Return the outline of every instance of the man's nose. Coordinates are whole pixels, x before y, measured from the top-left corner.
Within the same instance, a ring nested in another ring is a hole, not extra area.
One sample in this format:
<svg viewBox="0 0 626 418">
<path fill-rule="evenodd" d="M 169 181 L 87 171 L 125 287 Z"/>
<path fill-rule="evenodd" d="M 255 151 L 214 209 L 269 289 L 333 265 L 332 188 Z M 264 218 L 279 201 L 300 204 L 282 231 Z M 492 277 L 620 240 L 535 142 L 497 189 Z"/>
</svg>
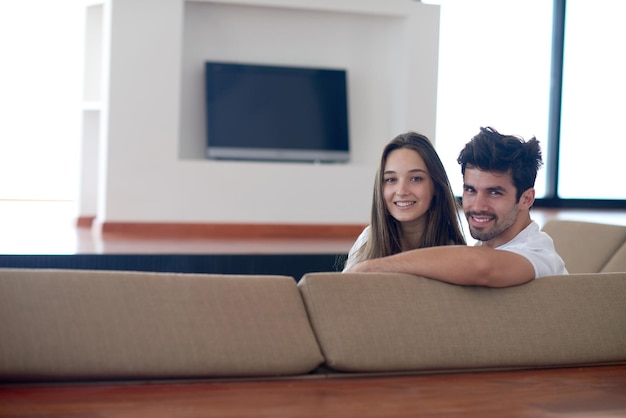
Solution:
<svg viewBox="0 0 626 418">
<path fill-rule="evenodd" d="M 488 209 L 488 202 L 487 198 L 488 196 L 484 193 L 479 192 L 475 194 L 473 201 L 473 207 L 475 211 L 480 211 Z"/>
</svg>

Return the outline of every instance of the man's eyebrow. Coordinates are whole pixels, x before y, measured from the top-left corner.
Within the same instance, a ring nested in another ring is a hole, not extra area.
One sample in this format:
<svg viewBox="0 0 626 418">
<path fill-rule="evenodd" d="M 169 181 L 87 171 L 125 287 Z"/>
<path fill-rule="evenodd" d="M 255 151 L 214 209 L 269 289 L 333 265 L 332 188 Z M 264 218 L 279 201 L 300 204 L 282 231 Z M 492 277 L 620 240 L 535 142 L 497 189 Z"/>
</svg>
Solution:
<svg viewBox="0 0 626 418">
<path fill-rule="evenodd" d="M 493 186 L 491 187 L 487 187 L 486 190 L 491 191 L 506 191 L 506 188 L 501 186 Z"/>
<path fill-rule="evenodd" d="M 500 193 L 504 193 L 503 194 L 507 192 L 507 190 L 505 187 L 499 186 L 494 186 L 490 187 L 485 187 L 484 190 L 490 193 L 496 192 Z"/>
<path fill-rule="evenodd" d="M 484 190 L 490 191 L 494 191 L 505 192 L 507 189 L 505 187 L 501 186 L 497 185 L 499 186 L 485 187 Z M 464 183 L 463 184 L 463 188 L 465 189 L 469 188 L 474 189 L 476 189 L 476 187 L 470 184 Z"/>
</svg>

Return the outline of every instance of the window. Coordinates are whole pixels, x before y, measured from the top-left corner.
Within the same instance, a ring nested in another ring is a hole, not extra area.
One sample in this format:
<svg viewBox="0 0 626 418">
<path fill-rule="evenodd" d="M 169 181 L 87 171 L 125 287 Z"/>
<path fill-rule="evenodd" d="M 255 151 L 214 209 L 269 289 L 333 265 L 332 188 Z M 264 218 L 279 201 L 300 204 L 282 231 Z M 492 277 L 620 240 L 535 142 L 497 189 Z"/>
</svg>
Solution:
<svg viewBox="0 0 626 418">
<path fill-rule="evenodd" d="M 0 199 L 31 200 L 74 200 L 77 192 L 76 182 L 79 168 L 77 151 L 80 132 L 80 92 L 82 76 L 83 18 L 84 6 L 76 2 L 53 2 L 45 0 L 2 2 L 0 6 L 0 49 L 2 53 L 2 76 L 0 80 L 0 112 L 2 119 L 0 126 L 0 192 Z"/>
<path fill-rule="evenodd" d="M 552 15 L 552 4 L 543 0 L 531 0 L 523 2 L 495 0 L 441 0 L 441 11 L 439 71 L 436 145 L 447 171 L 456 195 L 462 195 L 462 179 L 456 159 L 463 146 L 478 132 L 480 127 L 490 126 L 505 134 L 516 134 L 528 139 L 534 136 L 541 142 L 545 160 L 547 148 L 550 78 Z M 538 198 L 545 194 L 545 170 L 541 169 L 536 184 Z"/>
<path fill-rule="evenodd" d="M 613 180 L 622 179 L 620 153 L 614 151 L 626 138 L 618 125 L 624 109 L 626 62 L 621 44 L 626 35 L 626 28 L 619 22 L 626 14 L 626 5 L 618 0 L 602 0 L 595 2 L 576 0 L 564 1 L 529 0 L 524 2 L 509 0 L 434 0 L 428 2 L 441 5 L 439 73 L 436 146 L 447 170 L 455 193 L 460 196 L 462 180 L 456 159 L 464 144 L 476 134 L 481 126 L 491 126 L 505 134 L 516 134 L 528 139 L 534 136 L 541 142 L 545 166 L 539 171 L 536 184 L 538 203 L 544 206 L 626 207 L 626 187 Z M 554 23 L 565 20 L 565 29 Z"/>
<path fill-rule="evenodd" d="M 596 0 L 592 2 L 577 0 L 569 0 L 566 6 L 560 136 L 560 153 L 558 181 L 558 194 L 560 198 L 579 199 L 626 199 L 626 186 L 623 181 L 625 177 L 623 166 L 624 159 L 622 150 L 626 141 L 626 135 L 623 124 L 626 107 L 624 100 L 626 96 L 626 62 L 624 48 L 626 29 L 622 22 L 626 14 L 626 3 L 618 0 Z"/>
</svg>

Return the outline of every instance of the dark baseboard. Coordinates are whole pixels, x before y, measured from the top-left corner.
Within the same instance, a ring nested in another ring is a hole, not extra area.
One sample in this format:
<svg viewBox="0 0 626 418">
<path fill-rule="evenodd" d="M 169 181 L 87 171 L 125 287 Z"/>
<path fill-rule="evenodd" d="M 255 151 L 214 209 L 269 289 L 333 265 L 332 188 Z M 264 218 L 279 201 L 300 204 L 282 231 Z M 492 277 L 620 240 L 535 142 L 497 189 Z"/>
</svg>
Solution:
<svg viewBox="0 0 626 418">
<path fill-rule="evenodd" d="M 193 254 L 189 255 L 179 254 L 172 255 L 160 254 L 137 255 L 129 254 L 77 254 L 75 255 L 0 255 L 0 268 L 73 269 L 138 271 L 161 272 L 219 274 L 288 275 L 299 281 L 306 273 L 315 272 L 341 271 L 340 265 L 345 258 L 346 254 L 298 254 L 244 255 L 240 254 L 232 255 L 203 255 Z"/>
</svg>

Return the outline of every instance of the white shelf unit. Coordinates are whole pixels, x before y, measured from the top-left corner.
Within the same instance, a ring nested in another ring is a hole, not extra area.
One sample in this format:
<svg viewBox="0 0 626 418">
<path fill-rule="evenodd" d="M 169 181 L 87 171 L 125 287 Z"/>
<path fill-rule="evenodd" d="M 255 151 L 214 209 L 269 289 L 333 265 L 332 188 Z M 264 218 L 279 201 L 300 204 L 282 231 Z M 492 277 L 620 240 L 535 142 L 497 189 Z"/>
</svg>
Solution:
<svg viewBox="0 0 626 418">
<path fill-rule="evenodd" d="M 106 2 L 101 0 L 97 1 L 89 0 L 85 2 L 85 34 L 83 80 L 82 122 L 81 159 L 78 207 L 79 217 L 86 218 L 96 217 L 97 209 L 98 172 L 99 161 L 98 152 L 100 140 L 101 115 L 103 92 L 104 32 L 104 25 Z"/>
<path fill-rule="evenodd" d="M 86 0 L 85 60 L 81 186 L 79 200 L 79 217 L 95 216 L 98 222 L 280 223 L 361 224 L 368 220 L 372 178 L 383 145 L 403 130 L 414 129 L 433 137 L 435 132 L 439 7 L 407 0 Z M 350 126 L 352 161 L 344 165 L 305 165 L 211 161 L 205 159 L 200 62 L 222 59 L 279 64 L 337 66 L 349 69 Z M 289 190 L 289 199 L 279 195 L 279 190 Z M 248 181 L 243 172 L 251 172 L 255 182 Z M 326 202 L 335 202 L 334 211 L 328 211 Z"/>
</svg>

